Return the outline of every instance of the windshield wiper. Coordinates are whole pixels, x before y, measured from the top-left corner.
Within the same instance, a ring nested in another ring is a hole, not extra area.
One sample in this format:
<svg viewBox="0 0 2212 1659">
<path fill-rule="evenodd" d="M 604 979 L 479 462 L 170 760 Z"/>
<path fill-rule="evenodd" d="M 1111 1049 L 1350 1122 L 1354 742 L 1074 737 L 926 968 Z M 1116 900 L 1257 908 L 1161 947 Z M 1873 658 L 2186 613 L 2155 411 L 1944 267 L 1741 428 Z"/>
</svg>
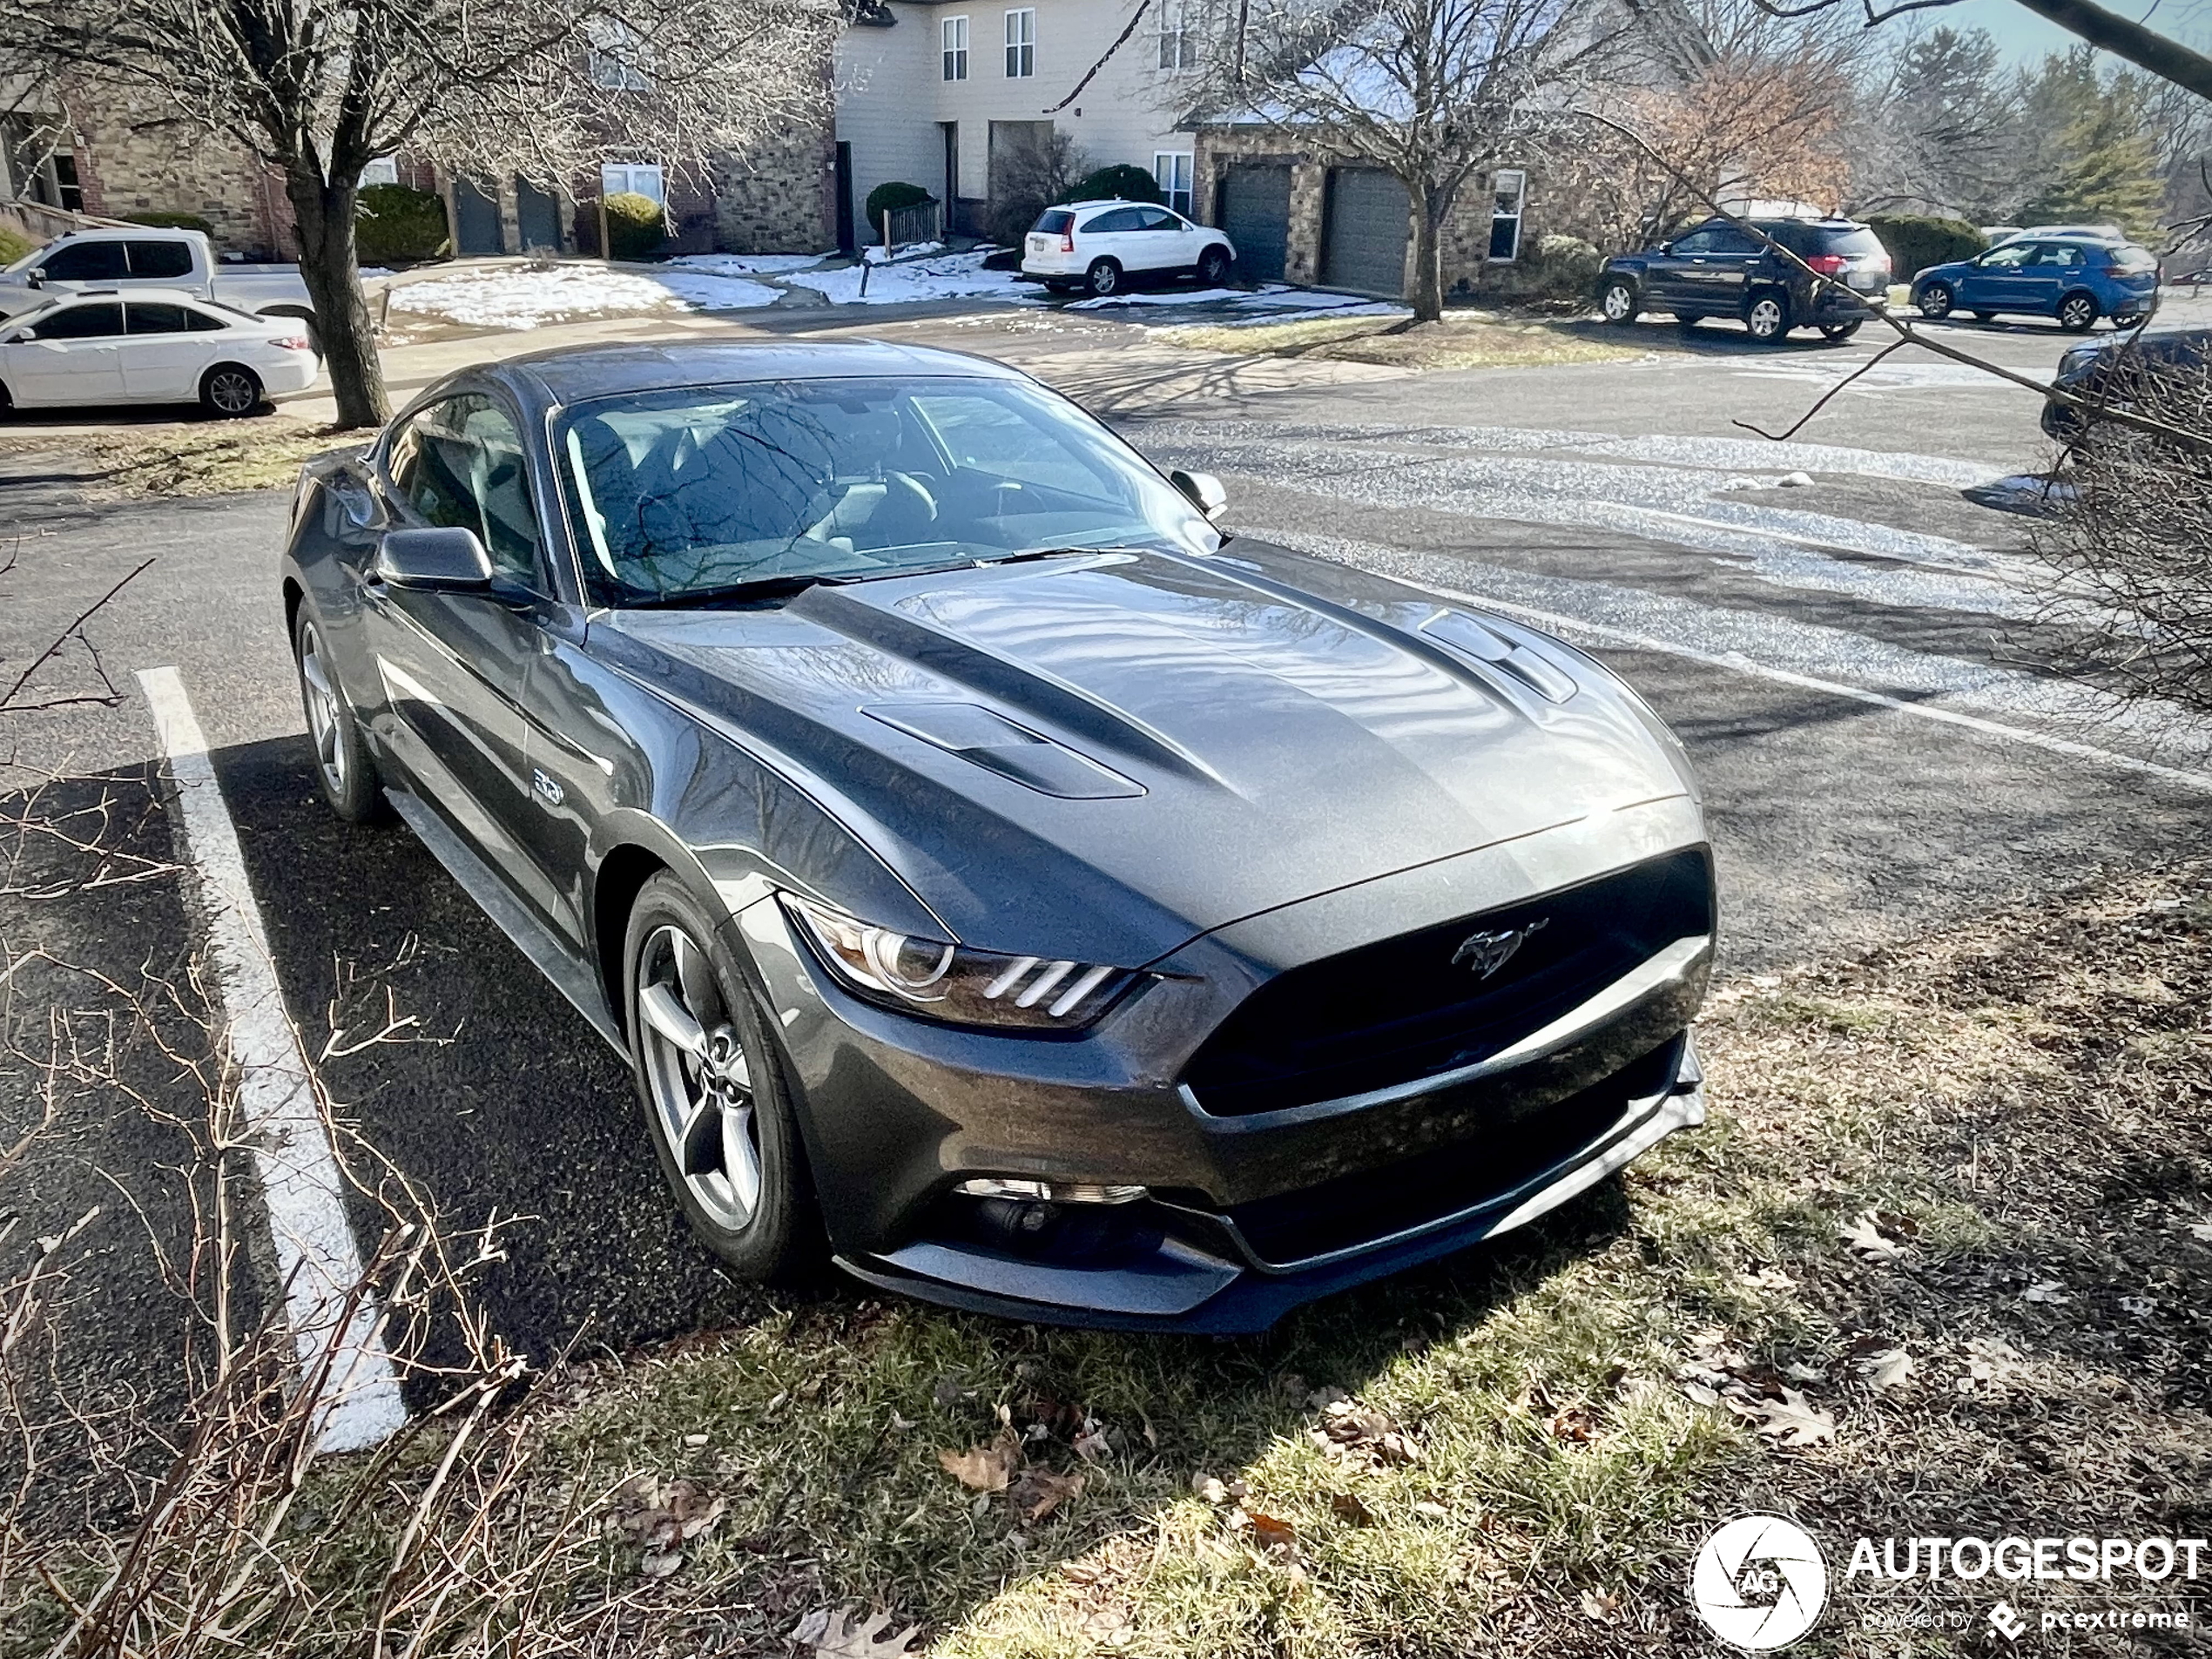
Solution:
<svg viewBox="0 0 2212 1659">
<path fill-rule="evenodd" d="M 714 587 L 676 590 L 630 601 L 631 608 L 705 608 L 723 604 L 790 597 L 829 579 L 817 575 L 792 574 L 761 577 Z"/>
</svg>

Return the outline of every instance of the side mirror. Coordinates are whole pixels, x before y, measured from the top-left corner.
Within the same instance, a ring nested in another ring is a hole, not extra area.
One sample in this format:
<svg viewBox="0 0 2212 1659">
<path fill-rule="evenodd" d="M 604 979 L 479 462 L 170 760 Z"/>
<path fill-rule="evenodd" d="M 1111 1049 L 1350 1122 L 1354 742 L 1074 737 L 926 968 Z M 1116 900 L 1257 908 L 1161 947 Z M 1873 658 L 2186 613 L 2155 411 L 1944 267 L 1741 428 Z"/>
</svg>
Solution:
<svg viewBox="0 0 2212 1659">
<path fill-rule="evenodd" d="M 493 570 L 486 551 L 475 533 L 464 528 L 395 529 L 384 535 L 372 570 L 375 577 L 396 588 L 432 592 L 488 592 L 492 584 Z"/>
<path fill-rule="evenodd" d="M 1670 241 L 1662 241 L 1655 246 L 1653 251 L 1661 255 L 1668 255 L 1672 253 L 1674 244 Z"/>
<path fill-rule="evenodd" d="M 1216 476 L 1208 473 L 1192 473 L 1177 469 L 1170 474 L 1170 482 L 1194 504 L 1210 522 L 1217 522 L 1227 509 L 1228 499 L 1224 487 Z"/>
<path fill-rule="evenodd" d="M 0 343 L 10 344 L 29 343 L 36 341 L 37 337 L 36 328 L 26 327 L 8 336 L 3 340 L 0 340 Z"/>
<path fill-rule="evenodd" d="M 46 273 L 44 267 L 41 266 L 31 270 L 26 275 L 24 280 L 27 287 L 35 290 L 43 288 L 46 281 Z"/>
</svg>

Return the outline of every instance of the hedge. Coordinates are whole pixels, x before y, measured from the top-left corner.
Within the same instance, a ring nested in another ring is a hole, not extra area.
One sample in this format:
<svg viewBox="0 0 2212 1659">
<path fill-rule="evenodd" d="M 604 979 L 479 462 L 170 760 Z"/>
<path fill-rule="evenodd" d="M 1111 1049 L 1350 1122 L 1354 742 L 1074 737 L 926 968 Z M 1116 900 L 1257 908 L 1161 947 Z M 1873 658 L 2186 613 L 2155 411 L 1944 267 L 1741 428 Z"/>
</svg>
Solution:
<svg viewBox="0 0 2212 1659">
<path fill-rule="evenodd" d="M 933 199 L 929 192 L 921 186 L 900 181 L 887 181 L 874 187 L 866 199 L 865 209 L 869 237 L 880 237 L 884 213 L 922 205 Z"/>
<path fill-rule="evenodd" d="M 666 239 L 666 219 L 661 205 L 637 192 L 616 192 L 604 198 L 610 257 L 618 260 L 644 260 L 657 253 Z"/>
<path fill-rule="evenodd" d="M 378 184 L 362 187 L 357 197 L 355 235 L 357 258 L 363 263 L 376 265 L 412 262 L 435 257 L 446 250 L 449 234 L 444 204 L 438 194 L 396 184 Z"/>
<path fill-rule="evenodd" d="M 1902 215 L 1898 216 L 1871 216 L 1866 221 L 1891 255 L 1892 275 L 1900 281 L 1909 281 L 1918 272 L 1932 266 L 1973 257 L 1988 246 L 1978 228 L 1961 220 L 1932 216 Z"/>
<path fill-rule="evenodd" d="M 1117 164 L 1094 171 L 1074 186 L 1069 200 L 1118 199 L 1161 204 L 1166 199 L 1152 173 L 1131 164 Z"/>
</svg>

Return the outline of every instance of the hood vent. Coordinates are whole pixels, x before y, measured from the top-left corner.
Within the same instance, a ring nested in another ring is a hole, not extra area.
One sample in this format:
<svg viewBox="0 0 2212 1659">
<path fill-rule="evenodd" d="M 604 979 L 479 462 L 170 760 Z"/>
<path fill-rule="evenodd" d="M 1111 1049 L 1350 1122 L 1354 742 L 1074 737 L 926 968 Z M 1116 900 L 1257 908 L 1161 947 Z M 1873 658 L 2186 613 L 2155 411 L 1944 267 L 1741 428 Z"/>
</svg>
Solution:
<svg viewBox="0 0 2212 1659">
<path fill-rule="evenodd" d="M 1138 797 L 1146 793 L 1143 786 L 1069 747 L 1019 725 L 981 705 L 961 702 L 917 702 L 865 706 L 860 711 L 881 723 L 1045 795 L 1076 799 Z"/>
<path fill-rule="evenodd" d="M 1440 611 L 1421 625 L 1420 631 L 1447 646 L 1494 679 L 1502 674 L 1556 705 L 1569 700 L 1579 689 L 1574 680 L 1543 658 L 1461 612 Z"/>
</svg>

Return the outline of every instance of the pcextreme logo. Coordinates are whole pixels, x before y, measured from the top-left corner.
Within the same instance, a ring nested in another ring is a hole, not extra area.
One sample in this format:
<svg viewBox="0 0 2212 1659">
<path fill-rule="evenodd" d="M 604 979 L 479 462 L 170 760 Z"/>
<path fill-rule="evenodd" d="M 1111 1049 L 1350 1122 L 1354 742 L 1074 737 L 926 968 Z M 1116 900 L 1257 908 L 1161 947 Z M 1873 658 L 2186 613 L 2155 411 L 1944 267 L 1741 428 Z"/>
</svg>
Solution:
<svg viewBox="0 0 2212 1659">
<path fill-rule="evenodd" d="M 1691 1603 L 1708 1629 L 1723 1642 L 1750 1652 L 1777 1649 L 1797 1639 L 1813 1626 L 1827 1601 L 1827 1568 L 1817 1544 L 1805 1531 L 1787 1519 L 1755 1514 L 1730 1521 L 1712 1533 L 1698 1549 L 1692 1563 L 1689 1588 Z"/>
</svg>

